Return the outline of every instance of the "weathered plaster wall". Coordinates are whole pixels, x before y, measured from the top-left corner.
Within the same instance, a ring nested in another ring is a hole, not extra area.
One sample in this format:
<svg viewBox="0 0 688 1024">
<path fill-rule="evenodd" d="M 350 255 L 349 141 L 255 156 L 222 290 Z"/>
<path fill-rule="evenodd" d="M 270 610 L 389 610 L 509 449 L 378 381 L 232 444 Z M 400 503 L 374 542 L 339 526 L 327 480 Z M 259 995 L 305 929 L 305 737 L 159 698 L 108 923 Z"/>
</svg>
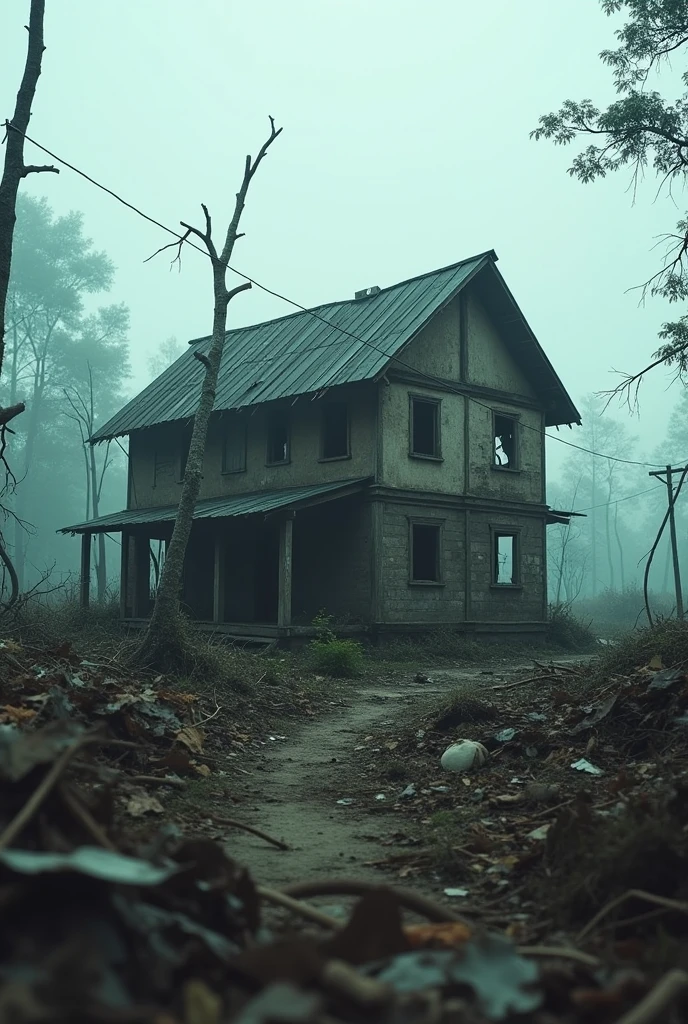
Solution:
<svg viewBox="0 0 688 1024">
<path fill-rule="evenodd" d="M 467 570 L 469 574 L 471 594 L 469 616 L 470 621 L 517 622 L 540 622 L 545 620 L 545 605 L 544 518 L 494 512 L 471 512 L 469 518 L 469 557 Z M 490 527 L 518 528 L 520 552 L 520 586 L 516 588 L 492 586 L 492 544 Z"/>
<path fill-rule="evenodd" d="M 463 512 L 453 509 L 398 503 L 384 503 L 382 518 L 381 587 L 379 613 L 381 622 L 413 623 L 458 622 L 464 620 L 464 567 L 465 555 L 464 534 L 465 524 Z M 442 573 L 441 584 L 410 584 L 410 517 L 442 523 L 441 557 Z"/>
<path fill-rule="evenodd" d="M 372 476 L 375 465 L 375 435 L 376 395 L 375 386 L 364 386 L 357 388 L 343 388 L 336 393 L 337 400 L 347 400 L 350 412 L 350 458 L 327 461 L 320 461 L 322 400 L 313 401 L 309 396 L 302 397 L 295 404 L 275 403 L 270 407 L 258 407 L 252 415 L 248 412 L 227 412 L 213 416 L 209 433 L 200 498 L 205 498 Z M 177 478 L 178 468 L 177 457 L 183 433 L 182 424 L 171 424 L 133 433 L 130 438 L 130 456 L 132 467 L 130 494 L 131 508 L 173 504 L 178 501 L 181 486 Z M 279 408 L 289 412 L 291 424 L 291 461 L 284 465 L 266 466 L 267 429 L 269 414 Z M 244 473 L 222 474 L 223 431 L 239 418 L 247 423 L 247 467 Z"/>
<path fill-rule="evenodd" d="M 460 309 L 458 296 L 435 316 L 431 322 L 404 349 L 400 357 L 407 366 L 448 380 L 460 380 Z"/>
<path fill-rule="evenodd" d="M 461 395 L 393 382 L 381 385 L 381 456 L 379 480 L 387 486 L 448 493 L 462 493 L 464 484 L 463 412 L 465 400 Z M 440 400 L 441 445 L 442 461 L 409 456 L 410 435 L 410 394 Z"/>
<path fill-rule="evenodd" d="M 543 448 L 544 442 L 542 416 L 540 412 L 500 402 L 490 402 L 479 405 L 469 401 L 469 426 L 470 444 L 469 477 L 467 484 L 467 493 L 477 496 L 483 496 L 507 500 L 539 503 L 544 501 L 543 470 Z M 510 471 L 494 467 L 493 410 L 518 417 L 519 469 Z"/>
<path fill-rule="evenodd" d="M 497 328 L 479 299 L 468 288 L 466 297 L 467 305 L 467 369 L 469 382 L 502 390 L 528 397 L 534 397 L 533 389 L 501 339 Z"/>
</svg>

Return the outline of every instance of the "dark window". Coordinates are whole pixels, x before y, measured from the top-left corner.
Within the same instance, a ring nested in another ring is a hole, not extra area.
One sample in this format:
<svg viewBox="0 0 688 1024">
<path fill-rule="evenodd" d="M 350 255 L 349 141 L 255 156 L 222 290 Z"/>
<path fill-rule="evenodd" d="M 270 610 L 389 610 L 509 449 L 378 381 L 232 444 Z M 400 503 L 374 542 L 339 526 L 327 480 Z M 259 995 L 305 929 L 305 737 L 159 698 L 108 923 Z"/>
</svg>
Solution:
<svg viewBox="0 0 688 1024">
<path fill-rule="evenodd" d="M 222 472 L 230 474 L 244 472 L 246 468 L 246 458 L 247 436 L 246 423 L 239 420 L 231 420 L 226 427 L 223 441 Z"/>
<path fill-rule="evenodd" d="M 273 465 L 287 463 L 290 455 L 289 448 L 289 422 L 286 413 L 275 413 L 270 418 L 268 424 L 267 465 Z"/>
<path fill-rule="evenodd" d="M 412 582 L 440 582 L 440 525 L 412 523 L 411 528 L 411 534 Z"/>
<path fill-rule="evenodd" d="M 495 467 L 506 469 L 518 469 L 518 422 L 516 418 L 509 416 L 495 413 L 493 430 L 494 436 L 494 463 Z"/>
<path fill-rule="evenodd" d="M 493 534 L 493 577 L 492 581 L 494 585 L 515 586 L 519 584 L 518 559 L 518 534 L 504 533 L 496 531 Z"/>
<path fill-rule="evenodd" d="M 348 408 L 344 403 L 329 403 L 323 407 L 322 432 L 322 459 L 344 458 L 349 456 L 349 427 Z"/>
<path fill-rule="evenodd" d="M 411 397 L 411 437 L 410 454 L 416 456 L 439 458 L 440 454 L 439 401 Z"/>
</svg>

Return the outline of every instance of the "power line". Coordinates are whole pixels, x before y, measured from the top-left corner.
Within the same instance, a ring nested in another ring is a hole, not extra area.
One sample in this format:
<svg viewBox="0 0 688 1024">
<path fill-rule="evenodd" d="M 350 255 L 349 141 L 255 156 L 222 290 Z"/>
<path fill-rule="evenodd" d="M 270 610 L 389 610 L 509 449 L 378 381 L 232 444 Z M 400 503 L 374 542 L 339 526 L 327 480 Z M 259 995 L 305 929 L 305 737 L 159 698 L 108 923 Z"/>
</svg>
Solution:
<svg viewBox="0 0 688 1024">
<path fill-rule="evenodd" d="M 612 501 L 598 504 L 581 509 L 576 509 L 575 511 L 580 513 L 590 511 L 598 508 L 607 507 L 644 495 L 660 488 L 663 485 L 657 485 L 631 495 L 628 495 Z"/>
<path fill-rule="evenodd" d="M 414 367 L 369 341 L 333 323 L 313 310 L 277 291 L 272 289 L 227 263 L 223 263 L 218 258 L 218 262 L 260 290 L 286 303 L 318 320 L 337 331 L 376 351 L 388 359 L 430 382 L 463 397 L 478 406 L 492 412 L 492 407 L 467 394 L 458 387 L 440 378 Z M 171 235 L 181 243 L 185 243 L 195 249 L 208 258 L 212 258 L 206 250 L 188 238 L 149 215 L 80 169 L 16 128 L 11 122 L 5 121 L 6 130 L 17 131 L 26 140 L 51 157 L 83 178 L 150 223 Z M 526 423 L 520 425 L 539 434 L 592 456 L 627 465 L 632 465 L 647 468 L 655 468 L 661 465 L 621 458 L 597 452 Z M 325 390 L 330 385 L 325 385 L 321 390 Z M 341 373 L 341 365 L 336 372 Z"/>
</svg>

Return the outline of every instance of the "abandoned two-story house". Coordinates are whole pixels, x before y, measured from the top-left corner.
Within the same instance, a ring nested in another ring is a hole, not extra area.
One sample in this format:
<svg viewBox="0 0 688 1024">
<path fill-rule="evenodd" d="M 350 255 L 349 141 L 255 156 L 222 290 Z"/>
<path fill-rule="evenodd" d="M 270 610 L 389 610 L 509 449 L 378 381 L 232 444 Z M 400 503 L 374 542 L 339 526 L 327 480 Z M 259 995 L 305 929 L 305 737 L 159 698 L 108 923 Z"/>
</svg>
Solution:
<svg viewBox="0 0 688 1024">
<path fill-rule="evenodd" d="M 203 481 L 186 560 L 182 605 L 191 618 L 234 636 L 288 637 L 304 633 L 320 610 L 375 634 L 442 627 L 480 633 L 542 632 L 547 618 L 546 533 L 547 523 L 566 521 L 547 507 L 545 496 L 545 427 L 581 422 L 577 411 L 498 271 L 495 252 L 489 252 L 384 289 L 368 288 L 349 299 L 228 332 L 206 450 Z M 149 616 L 160 557 L 171 534 L 204 367 L 193 355 L 207 351 L 209 338 L 190 342 L 189 350 L 92 436 L 92 443 L 129 435 L 129 478 L 126 510 L 64 529 L 82 536 L 82 595 L 87 601 L 91 534 L 102 532 L 122 534 L 121 615 L 136 623 Z"/>
</svg>

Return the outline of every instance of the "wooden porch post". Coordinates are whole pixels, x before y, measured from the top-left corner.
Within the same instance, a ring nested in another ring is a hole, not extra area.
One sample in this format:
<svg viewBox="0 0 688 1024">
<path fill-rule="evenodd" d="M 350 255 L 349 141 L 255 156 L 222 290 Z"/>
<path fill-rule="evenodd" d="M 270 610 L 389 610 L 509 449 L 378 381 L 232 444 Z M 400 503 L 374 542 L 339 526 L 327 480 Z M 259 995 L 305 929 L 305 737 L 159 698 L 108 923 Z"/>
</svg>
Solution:
<svg viewBox="0 0 688 1024">
<path fill-rule="evenodd" d="M 217 623 L 224 622 L 225 588 L 225 559 L 226 547 L 224 534 L 218 534 L 215 538 L 214 563 L 213 596 L 213 621 Z"/>
<path fill-rule="evenodd" d="M 91 532 L 83 532 L 81 540 L 81 558 L 80 581 L 80 604 L 82 608 L 88 608 L 90 599 L 90 573 L 91 551 Z"/>
<path fill-rule="evenodd" d="M 130 534 L 124 529 L 121 535 L 121 558 L 120 581 L 120 618 L 125 619 L 127 615 L 128 583 L 129 567 L 129 548 Z"/>
<path fill-rule="evenodd" d="M 291 512 L 280 524 L 279 553 L 278 613 L 278 626 L 287 627 L 291 626 L 292 612 L 292 549 L 294 512 Z"/>
</svg>

